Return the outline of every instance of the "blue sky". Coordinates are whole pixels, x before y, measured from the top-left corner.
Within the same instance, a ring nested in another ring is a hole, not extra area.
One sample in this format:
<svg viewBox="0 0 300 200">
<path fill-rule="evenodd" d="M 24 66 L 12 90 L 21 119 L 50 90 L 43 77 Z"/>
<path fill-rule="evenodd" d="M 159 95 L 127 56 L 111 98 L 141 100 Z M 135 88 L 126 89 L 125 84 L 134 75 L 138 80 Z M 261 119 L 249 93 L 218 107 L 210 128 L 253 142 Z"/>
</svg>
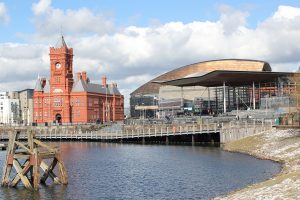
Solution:
<svg viewBox="0 0 300 200">
<path fill-rule="evenodd" d="M 49 76 L 49 47 L 55 44 L 60 35 L 61 27 L 67 44 L 74 49 L 74 73 L 79 71 L 86 70 L 90 79 L 94 82 L 99 83 L 103 75 L 107 76 L 109 82 L 117 82 L 127 102 L 129 94 L 142 84 L 163 73 L 176 68 L 193 63 L 209 60 L 224 59 L 232 58 L 262 60 L 270 63 L 273 71 L 296 71 L 300 64 L 300 1 L 282 0 L 262 0 L 245 1 L 231 0 L 213 1 L 191 0 L 187 1 L 171 0 L 123 0 L 117 1 L 105 0 L 0 0 L 0 90 L 20 90 L 34 87 L 35 81 L 38 74 L 45 77 Z"/>
<path fill-rule="evenodd" d="M 256 27 L 256 25 L 275 12 L 279 5 L 288 5 L 298 7 L 300 7 L 300 1 L 290 0 L 263 0 L 265 1 L 257 0 L 248 1 L 232 0 L 215 1 L 193 0 L 184 1 L 180 0 L 150 0 L 124 0 L 120 1 L 106 0 L 53 0 L 51 6 L 65 10 L 72 9 L 78 9 L 85 7 L 90 9 L 97 13 L 103 13 L 114 22 L 117 26 L 127 26 L 131 25 L 140 26 L 148 26 L 156 22 L 165 23 L 175 21 L 180 21 L 184 23 L 187 23 L 195 21 L 216 21 L 219 17 L 218 6 L 223 5 L 227 5 L 232 7 L 249 13 L 247 24 L 248 27 Z M 1 2 L 5 2 L 10 18 L 10 22 L 5 25 L 0 25 L 0 29 L 5 30 L 0 32 L 0 42 L 27 42 L 17 33 L 31 34 L 35 32 L 35 28 L 32 22 L 34 15 L 31 8 L 32 4 L 38 2 L 31 0 L 5 0 Z"/>
</svg>

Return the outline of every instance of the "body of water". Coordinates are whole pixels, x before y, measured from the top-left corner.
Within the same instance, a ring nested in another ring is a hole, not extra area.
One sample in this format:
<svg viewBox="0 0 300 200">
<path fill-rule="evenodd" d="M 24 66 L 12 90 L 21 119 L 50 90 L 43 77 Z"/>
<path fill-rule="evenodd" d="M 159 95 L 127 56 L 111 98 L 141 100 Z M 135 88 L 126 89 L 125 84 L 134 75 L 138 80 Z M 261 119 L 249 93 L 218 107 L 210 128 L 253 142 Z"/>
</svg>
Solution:
<svg viewBox="0 0 300 200">
<path fill-rule="evenodd" d="M 237 189 L 242 188 L 249 184 L 261 181 L 270 177 L 280 171 L 280 165 L 271 161 L 261 160 L 242 154 L 226 152 L 217 147 L 150 145 L 116 144 L 110 144 L 95 142 L 67 142 L 63 143 L 50 143 L 54 145 L 60 146 L 65 164 L 68 172 L 69 182 L 68 186 L 53 185 L 49 177 L 47 186 L 41 186 L 39 191 L 32 192 L 20 187 L 16 188 L 0 188 L 0 196 L 4 199 L 76 199 L 80 200 L 87 199 L 182 199 L 210 199 L 216 196 L 224 194 Z M 6 153 L 4 150 L 0 155 L 0 164 L 3 165 Z"/>
</svg>

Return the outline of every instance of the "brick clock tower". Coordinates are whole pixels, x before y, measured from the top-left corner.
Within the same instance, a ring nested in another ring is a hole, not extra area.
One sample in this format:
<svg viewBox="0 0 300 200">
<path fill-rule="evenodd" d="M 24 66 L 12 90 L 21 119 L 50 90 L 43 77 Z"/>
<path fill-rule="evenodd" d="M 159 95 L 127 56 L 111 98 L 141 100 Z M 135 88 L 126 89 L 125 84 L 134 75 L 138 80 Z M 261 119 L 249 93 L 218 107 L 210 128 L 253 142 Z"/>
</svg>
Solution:
<svg viewBox="0 0 300 200">
<path fill-rule="evenodd" d="M 73 78 L 73 49 L 68 47 L 66 44 L 63 36 L 62 35 L 55 47 L 50 47 L 50 79 L 38 77 L 34 91 L 33 100 L 34 100 L 33 111 L 34 122 L 38 124 L 47 123 L 57 123 L 61 124 L 78 123 L 96 123 L 123 120 L 124 118 L 124 97 L 119 91 L 116 83 L 107 84 L 105 75 L 102 79 L 102 84 L 92 83 L 91 84 L 86 71 L 78 72 L 75 81 Z"/>
<path fill-rule="evenodd" d="M 55 48 L 54 46 L 50 48 L 50 84 L 51 82 L 50 89 L 51 104 L 53 107 L 49 113 L 52 119 L 56 119 L 59 122 L 65 123 L 69 123 L 72 121 L 71 116 L 70 95 L 73 85 L 73 48 L 68 48 L 64 40 L 64 37 L 62 36 Z"/>
</svg>

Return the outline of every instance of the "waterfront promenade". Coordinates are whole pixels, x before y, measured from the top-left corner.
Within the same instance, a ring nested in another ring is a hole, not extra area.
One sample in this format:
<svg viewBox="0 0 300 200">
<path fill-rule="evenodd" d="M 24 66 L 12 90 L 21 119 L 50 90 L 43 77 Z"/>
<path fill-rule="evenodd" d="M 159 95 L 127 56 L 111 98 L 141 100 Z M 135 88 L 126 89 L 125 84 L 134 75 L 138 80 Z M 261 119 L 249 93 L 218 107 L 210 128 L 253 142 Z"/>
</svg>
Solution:
<svg viewBox="0 0 300 200">
<path fill-rule="evenodd" d="M 149 141 L 155 142 L 162 141 L 168 143 L 169 140 L 179 142 L 217 142 L 224 143 L 246 137 L 272 128 L 272 122 L 256 121 L 249 122 L 247 121 L 238 121 L 227 123 L 185 124 L 176 124 L 154 125 L 122 125 L 116 124 L 111 126 L 103 127 L 98 130 L 84 130 L 79 126 L 67 126 L 35 127 L 26 127 L 22 126 L 8 127 L 1 127 L 0 132 L 0 140 L 7 140 L 9 131 L 20 131 L 20 139 L 26 139 L 28 130 L 34 130 L 37 138 L 44 140 L 81 140 L 110 141 L 115 142 L 122 141 L 143 141 L 141 142 Z"/>
</svg>

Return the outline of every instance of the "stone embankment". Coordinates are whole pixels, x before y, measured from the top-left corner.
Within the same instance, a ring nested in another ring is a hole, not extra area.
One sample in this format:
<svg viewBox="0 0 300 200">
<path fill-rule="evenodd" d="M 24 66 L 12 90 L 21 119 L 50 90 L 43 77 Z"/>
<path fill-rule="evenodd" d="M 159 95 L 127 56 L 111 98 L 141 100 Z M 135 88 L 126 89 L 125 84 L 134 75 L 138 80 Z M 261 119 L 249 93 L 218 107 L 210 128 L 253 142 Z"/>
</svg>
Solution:
<svg viewBox="0 0 300 200">
<path fill-rule="evenodd" d="M 214 198 L 217 199 L 268 199 L 300 199 L 300 129 L 279 130 L 274 129 L 236 141 L 225 144 L 224 149 L 229 151 L 249 154 L 261 159 L 268 159 L 282 163 L 282 171 L 274 177 L 268 180 L 248 186 L 249 187 L 230 193 L 226 196 Z"/>
</svg>

